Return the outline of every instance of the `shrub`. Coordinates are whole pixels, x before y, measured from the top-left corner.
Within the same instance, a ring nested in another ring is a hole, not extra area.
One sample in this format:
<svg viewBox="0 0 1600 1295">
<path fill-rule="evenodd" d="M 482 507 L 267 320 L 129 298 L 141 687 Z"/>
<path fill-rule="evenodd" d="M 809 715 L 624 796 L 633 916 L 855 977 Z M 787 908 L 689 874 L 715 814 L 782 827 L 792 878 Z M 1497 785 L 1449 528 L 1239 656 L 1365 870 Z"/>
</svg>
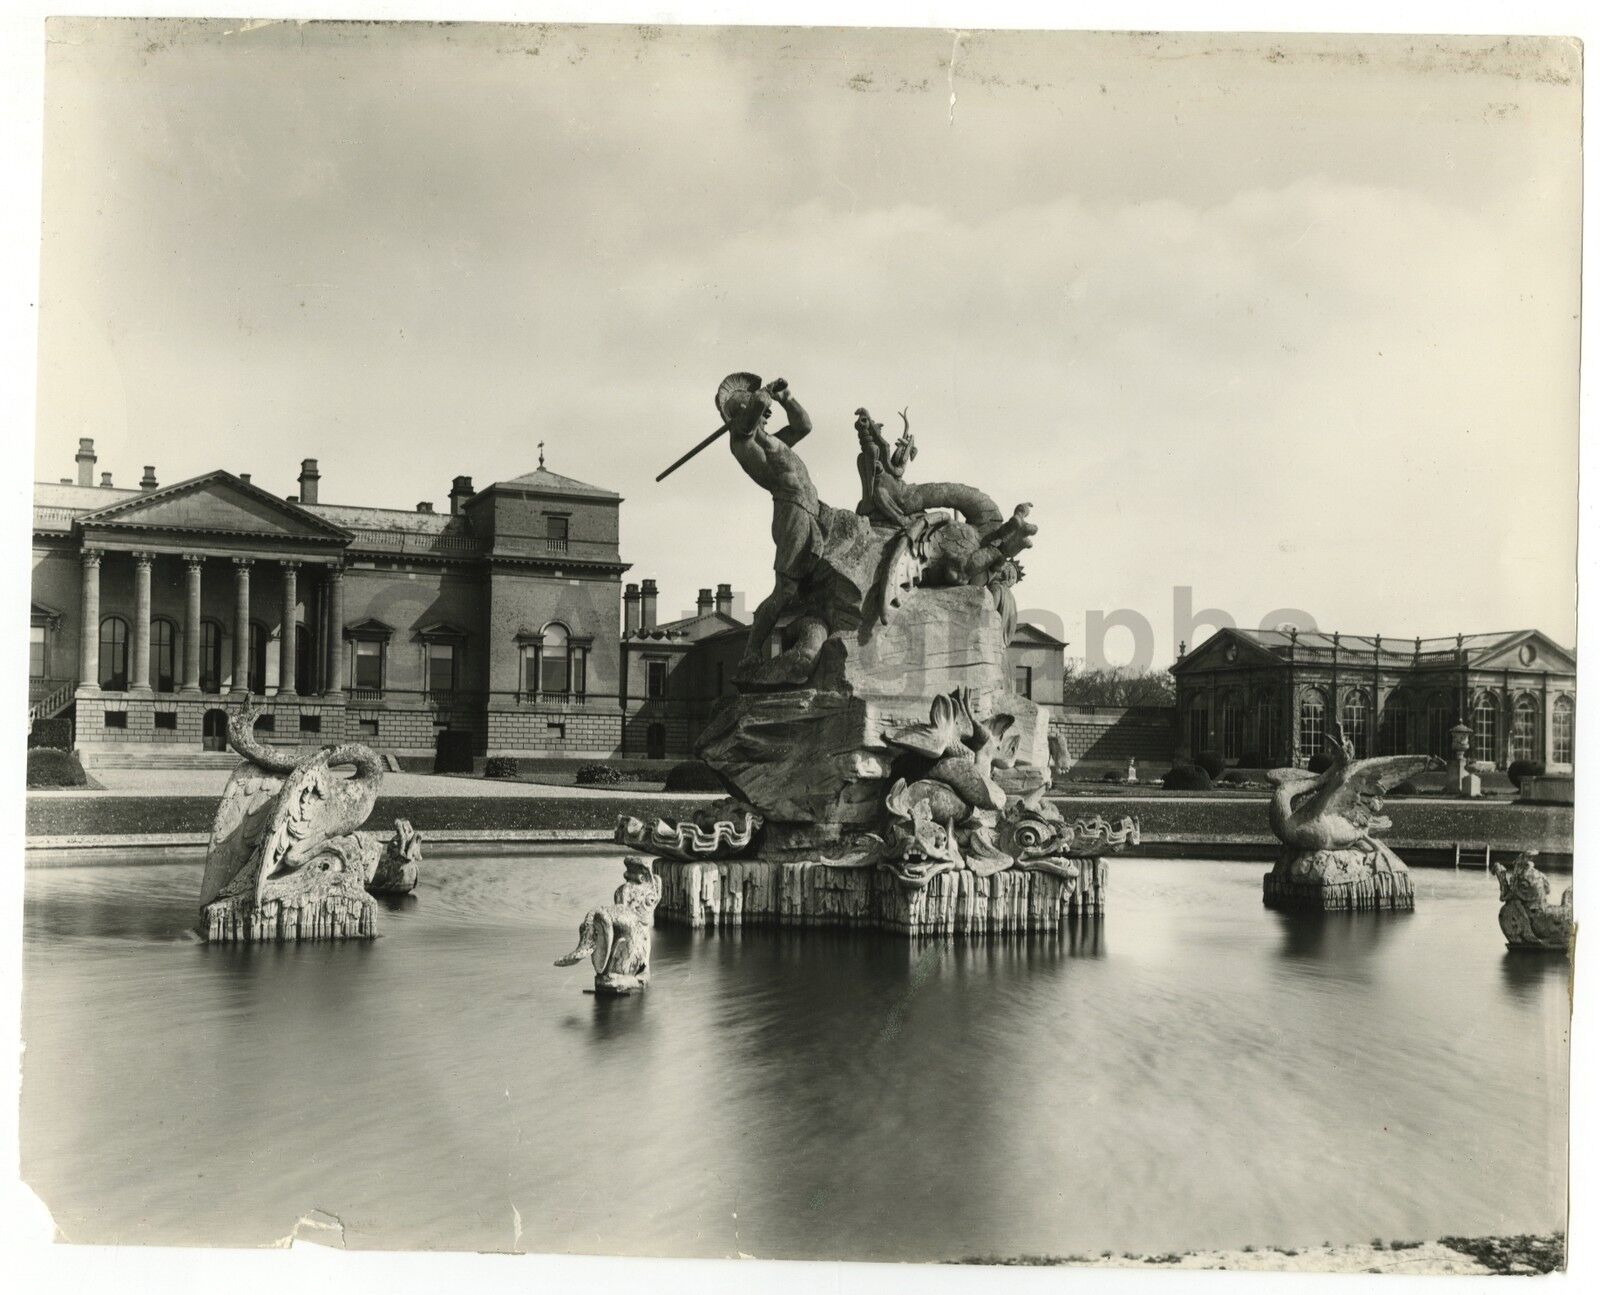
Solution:
<svg viewBox="0 0 1600 1295">
<path fill-rule="evenodd" d="M 64 717 L 50 719 L 39 719 L 34 722 L 29 732 L 28 743 L 29 748 L 42 747 L 68 751 L 72 746 L 72 721 Z"/>
<path fill-rule="evenodd" d="M 41 747 L 30 749 L 27 755 L 26 775 L 28 788 L 79 787 L 88 785 L 86 776 L 76 752 Z"/>
<path fill-rule="evenodd" d="M 670 792 L 725 792 L 726 788 L 707 764 L 696 759 L 676 764 L 667 774 L 663 790 Z"/>
<path fill-rule="evenodd" d="M 1227 767 L 1226 762 L 1219 753 L 1212 751 L 1199 753 L 1195 758 L 1194 765 L 1204 770 L 1211 779 L 1216 780 Z"/>
<path fill-rule="evenodd" d="M 623 781 L 623 775 L 617 770 L 603 763 L 592 763 L 581 766 L 576 772 L 575 781 L 578 785 L 614 785 Z"/>
<path fill-rule="evenodd" d="M 1246 774 L 1237 769 L 1225 771 L 1218 780 L 1220 784 L 1230 786 L 1243 786 L 1249 781 Z"/>
<path fill-rule="evenodd" d="M 1325 772 L 1333 766 L 1333 754 L 1323 751 L 1311 756 L 1306 767 L 1310 773 L 1320 773 Z"/>
<path fill-rule="evenodd" d="M 484 778 L 516 778 L 519 774 L 520 770 L 517 758 L 508 756 L 492 756 L 487 759 L 484 769 Z"/>
<path fill-rule="evenodd" d="M 1385 795 L 1421 795 L 1421 789 L 1407 778 L 1396 784 L 1387 791 Z"/>
<path fill-rule="evenodd" d="M 1101 776 L 1101 781 L 1108 783 L 1125 783 L 1126 779 L 1126 773 L 1118 770 L 1107 770 Z"/>
<path fill-rule="evenodd" d="M 1213 784 L 1210 776 L 1205 769 L 1191 765 L 1177 765 L 1168 771 L 1162 781 L 1163 788 L 1171 790 L 1190 791 L 1211 790 Z"/>
<path fill-rule="evenodd" d="M 1541 776 L 1547 771 L 1544 763 L 1539 761 L 1523 759 L 1519 759 L 1511 762 L 1507 769 L 1507 776 L 1520 792 L 1523 778 L 1528 777 L 1536 777 Z"/>
</svg>

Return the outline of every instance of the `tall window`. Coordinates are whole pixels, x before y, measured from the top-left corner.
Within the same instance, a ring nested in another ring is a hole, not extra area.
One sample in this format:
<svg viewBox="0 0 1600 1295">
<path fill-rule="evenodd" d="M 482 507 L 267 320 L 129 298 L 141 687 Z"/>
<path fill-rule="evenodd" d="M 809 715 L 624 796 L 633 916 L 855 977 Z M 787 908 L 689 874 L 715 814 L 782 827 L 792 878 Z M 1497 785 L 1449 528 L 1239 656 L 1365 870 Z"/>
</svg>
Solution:
<svg viewBox="0 0 1600 1295">
<path fill-rule="evenodd" d="M 154 689 L 158 692 L 171 693 L 177 688 L 177 645 L 178 639 L 176 625 L 170 620 L 162 618 L 151 621 L 151 663 Z"/>
<path fill-rule="evenodd" d="M 1256 693 L 1253 706 L 1255 742 L 1257 749 L 1270 766 L 1278 758 L 1279 734 L 1279 709 L 1277 696 L 1269 690 L 1262 689 Z"/>
<path fill-rule="evenodd" d="M 1032 699 L 1033 673 L 1032 667 L 1019 665 L 1015 669 L 1015 677 L 1014 690 L 1020 696 L 1028 699 Z"/>
<path fill-rule="evenodd" d="M 647 661 L 647 699 L 660 699 L 666 697 L 667 664 L 664 660 L 655 659 Z"/>
<path fill-rule="evenodd" d="M 1356 758 L 1364 758 L 1369 754 L 1368 743 L 1370 728 L 1370 702 L 1364 691 L 1352 690 L 1346 697 L 1341 715 L 1345 737 L 1352 743 Z"/>
<path fill-rule="evenodd" d="M 1540 756 L 1539 709 L 1537 699 L 1524 694 L 1515 702 L 1510 740 L 1510 754 L 1512 759 L 1535 760 Z"/>
<path fill-rule="evenodd" d="M 1243 753 L 1245 736 L 1246 714 L 1243 697 L 1239 693 L 1230 691 L 1224 695 L 1221 704 L 1221 753 L 1225 759 L 1238 759 Z"/>
<path fill-rule="evenodd" d="M 356 639 L 353 643 L 353 686 L 356 690 L 376 696 L 383 691 L 384 642 L 374 639 Z"/>
<path fill-rule="evenodd" d="M 569 518 L 561 516 L 546 515 L 546 522 L 547 538 L 549 542 L 549 548 L 554 551 L 565 552 L 568 546 L 569 532 Z"/>
<path fill-rule="evenodd" d="M 457 645 L 452 642 L 430 642 L 426 645 L 427 657 L 427 686 L 430 694 L 452 694 L 457 688 Z"/>
<path fill-rule="evenodd" d="M 1313 691 L 1303 695 L 1299 708 L 1299 754 L 1304 759 L 1308 759 L 1323 750 L 1326 733 L 1326 708 L 1324 699 L 1320 693 Z"/>
<path fill-rule="evenodd" d="M 125 691 L 128 686 L 128 625 L 121 617 L 112 616 L 103 619 L 100 629 L 99 662 L 99 684 L 101 688 L 112 691 Z"/>
<path fill-rule="evenodd" d="M 1570 765 L 1574 759 L 1574 703 L 1572 697 L 1562 696 L 1556 699 L 1552 707 L 1551 719 L 1552 759 L 1555 764 Z"/>
<path fill-rule="evenodd" d="M 573 697 L 581 701 L 586 695 L 588 642 L 574 642 L 566 628 L 559 623 L 552 623 L 544 629 L 540 638 L 523 645 L 523 691 L 527 696 Z"/>
<path fill-rule="evenodd" d="M 204 620 L 201 625 L 200 660 L 200 685 L 203 692 L 214 694 L 221 692 L 223 632 L 220 624 L 211 620 Z"/>
<path fill-rule="evenodd" d="M 312 634 L 306 625 L 296 624 L 294 637 L 295 651 L 295 684 L 297 692 L 304 694 L 311 694 L 315 692 L 317 683 L 316 656 Z"/>
<path fill-rule="evenodd" d="M 257 694 L 265 694 L 267 680 L 267 647 L 269 634 L 265 626 L 253 621 L 249 629 L 248 688 L 250 692 Z"/>
<path fill-rule="evenodd" d="M 1493 761 L 1497 759 L 1498 737 L 1498 706 L 1492 694 L 1482 693 L 1478 698 L 1473 711 L 1473 757 L 1478 760 Z"/>
<path fill-rule="evenodd" d="M 48 673 L 47 643 L 46 638 L 47 630 L 45 625 L 32 625 L 30 629 L 29 673 L 31 678 L 45 678 Z"/>
<path fill-rule="evenodd" d="M 1383 709 L 1379 735 L 1379 754 L 1384 755 L 1408 754 L 1410 704 L 1408 695 L 1404 690 L 1396 689 Z"/>
<path fill-rule="evenodd" d="M 1453 726 L 1452 717 L 1453 708 L 1449 693 L 1435 692 L 1429 695 L 1426 712 L 1427 742 L 1427 754 L 1443 759 L 1451 756 L 1451 742 L 1450 731 Z"/>
<path fill-rule="evenodd" d="M 559 695 L 568 692 L 568 660 L 569 634 L 563 625 L 553 623 L 545 628 L 543 633 L 542 652 L 539 679 L 539 689 L 541 693 Z"/>
</svg>

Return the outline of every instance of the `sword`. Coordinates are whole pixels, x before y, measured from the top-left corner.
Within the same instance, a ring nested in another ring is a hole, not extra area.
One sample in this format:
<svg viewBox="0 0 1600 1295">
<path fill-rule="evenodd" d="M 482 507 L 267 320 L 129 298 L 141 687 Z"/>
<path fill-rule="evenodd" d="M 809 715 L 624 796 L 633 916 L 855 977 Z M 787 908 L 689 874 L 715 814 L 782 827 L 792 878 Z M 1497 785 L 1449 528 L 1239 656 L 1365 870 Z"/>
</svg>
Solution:
<svg viewBox="0 0 1600 1295">
<path fill-rule="evenodd" d="M 658 483 L 664 479 L 715 441 L 729 429 L 726 422 L 679 458 L 654 479 Z M 788 385 L 781 378 L 758 389 L 775 396 L 781 393 Z"/>
</svg>

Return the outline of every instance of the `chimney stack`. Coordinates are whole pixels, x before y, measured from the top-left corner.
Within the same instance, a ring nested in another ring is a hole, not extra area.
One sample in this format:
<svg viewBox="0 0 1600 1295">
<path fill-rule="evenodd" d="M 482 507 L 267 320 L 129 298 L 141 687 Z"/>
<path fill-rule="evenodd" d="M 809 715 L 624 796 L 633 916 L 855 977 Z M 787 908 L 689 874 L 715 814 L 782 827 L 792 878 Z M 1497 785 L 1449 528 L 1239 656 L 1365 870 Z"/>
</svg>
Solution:
<svg viewBox="0 0 1600 1295">
<path fill-rule="evenodd" d="M 94 449 L 94 442 L 92 438 L 83 437 L 79 441 L 79 448 L 75 457 L 78 469 L 77 484 L 91 487 L 94 483 L 94 469 L 97 459 Z"/>
<path fill-rule="evenodd" d="M 640 586 L 640 629 L 651 630 L 657 626 L 657 603 L 658 589 L 655 579 L 645 579 Z"/>
<path fill-rule="evenodd" d="M 144 491 L 150 491 L 159 488 L 154 467 L 147 464 L 144 469 L 144 474 L 140 482 L 140 488 Z"/>
<path fill-rule="evenodd" d="M 291 494 L 285 498 L 285 502 L 292 504 L 298 504 L 300 501 L 298 496 Z"/>
<path fill-rule="evenodd" d="M 318 500 L 319 482 L 318 461 L 314 458 L 307 458 L 302 460 L 298 483 L 300 487 L 299 500 L 307 504 L 316 504 Z"/>
<path fill-rule="evenodd" d="M 639 615 L 640 591 L 637 583 L 630 583 L 625 586 L 624 599 L 623 633 L 625 637 L 633 635 L 639 629 Z"/>
<path fill-rule="evenodd" d="M 416 510 L 419 513 L 433 514 L 434 510 L 432 501 L 422 501 L 417 503 Z"/>
<path fill-rule="evenodd" d="M 74 478 L 70 477 L 60 478 L 60 484 L 74 484 Z"/>
<path fill-rule="evenodd" d="M 703 587 L 698 590 L 696 609 L 696 615 L 701 616 L 710 614 L 713 608 L 713 599 L 712 590 L 708 587 Z"/>
<path fill-rule="evenodd" d="M 101 488 L 113 488 L 113 483 L 112 474 L 109 470 L 101 473 Z"/>
<path fill-rule="evenodd" d="M 248 485 L 251 484 L 251 474 L 247 472 L 237 474 L 239 480 L 243 483 Z"/>
<path fill-rule="evenodd" d="M 454 477 L 449 495 L 450 505 L 450 514 L 455 515 L 460 513 L 465 503 L 473 497 L 474 492 L 471 477 L 464 475 Z"/>
<path fill-rule="evenodd" d="M 733 599 L 733 592 L 729 583 L 723 583 L 716 586 L 715 601 L 715 609 L 718 614 L 732 617 Z"/>
</svg>

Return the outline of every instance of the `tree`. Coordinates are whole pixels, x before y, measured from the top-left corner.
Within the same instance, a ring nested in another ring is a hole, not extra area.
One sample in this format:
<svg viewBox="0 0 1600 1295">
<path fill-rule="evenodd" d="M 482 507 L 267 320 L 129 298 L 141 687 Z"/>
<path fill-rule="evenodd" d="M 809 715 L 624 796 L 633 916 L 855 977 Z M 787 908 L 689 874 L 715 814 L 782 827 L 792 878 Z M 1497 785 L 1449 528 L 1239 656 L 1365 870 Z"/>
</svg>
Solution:
<svg viewBox="0 0 1600 1295">
<path fill-rule="evenodd" d="M 1176 702 L 1176 685 L 1169 671 L 1144 669 L 1132 665 L 1090 668 L 1070 658 L 1066 663 L 1063 698 L 1066 705 L 1101 706 L 1171 706 Z"/>
</svg>

